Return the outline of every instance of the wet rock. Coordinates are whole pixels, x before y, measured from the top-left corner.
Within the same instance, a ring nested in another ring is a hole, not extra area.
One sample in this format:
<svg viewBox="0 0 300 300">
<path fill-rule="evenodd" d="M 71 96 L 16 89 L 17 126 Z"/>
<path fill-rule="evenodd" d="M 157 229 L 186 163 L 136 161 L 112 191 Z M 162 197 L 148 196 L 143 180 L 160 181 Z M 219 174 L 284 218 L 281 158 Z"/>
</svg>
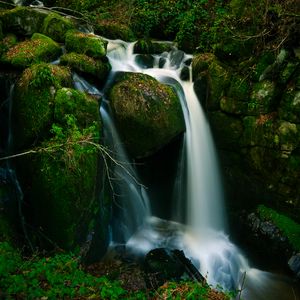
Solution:
<svg viewBox="0 0 300 300">
<path fill-rule="evenodd" d="M 152 55 L 148 55 L 144 54 L 145 55 L 138 54 L 135 59 L 136 63 L 142 68 L 152 68 L 154 63 L 154 57 Z"/>
<path fill-rule="evenodd" d="M 289 88 L 284 93 L 280 103 L 279 111 L 279 115 L 281 119 L 295 123 L 300 123 L 300 91 L 293 88 Z"/>
<path fill-rule="evenodd" d="M 127 150 L 135 157 L 142 157 L 153 153 L 167 144 L 174 138 L 184 130 L 184 122 L 180 102 L 177 95 L 171 87 L 160 83 L 152 77 L 148 75 L 137 73 L 120 73 L 117 78 L 110 92 L 109 96 L 117 127 L 122 137 Z"/>
<path fill-rule="evenodd" d="M 288 264 L 290 268 L 299 280 L 300 278 L 300 253 L 294 255 L 289 259 Z"/>
<path fill-rule="evenodd" d="M 185 274 L 193 280 L 203 283 L 206 282 L 204 278 L 199 272 L 189 259 L 186 258 L 183 251 L 175 249 L 171 250 L 164 248 L 156 248 L 147 253 L 144 262 L 144 269 L 147 275 L 147 286 L 156 288 L 160 286 L 164 283 L 168 281 L 174 280 L 178 280 Z"/>
<path fill-rule="evenodd" d="M 190 77 L 190 70 L 188 66 L 184 66 L 181 71 L 180 74 L 180 79 L 184 81 L 189 81 Z"/>
<path fill-rule="evenodd" d="M 136 44 L 134 46 L 134 53 L 143 54 L 159 54 L 165 52 L 169 52 L 171 49 L 171 45 L 170 43 L 160 42 L 156 42 L 146 39 L 141 39 L 143 40 L 138 40 Z"/>
<path fill-rule="evenodd" d="M 170 53 L 170 65 L 173 67 L 179 68 L 181 64 L 181 63 L 183 60 L 185 53 L 183 51 L 179 50 L 172 50 Z"/>
</svg>

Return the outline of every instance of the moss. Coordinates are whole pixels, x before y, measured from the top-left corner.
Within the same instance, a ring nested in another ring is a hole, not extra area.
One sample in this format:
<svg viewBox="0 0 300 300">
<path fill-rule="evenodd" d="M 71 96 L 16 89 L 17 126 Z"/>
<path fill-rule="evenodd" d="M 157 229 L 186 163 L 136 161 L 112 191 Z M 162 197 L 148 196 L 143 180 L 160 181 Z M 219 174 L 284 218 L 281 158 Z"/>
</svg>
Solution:
<svg viewBox="0 0 300 300">
<path fill-rule="evenodd" d="M 71 30 L 67 32 L 65 42 L 66 47 L 67 51 L 74 52 L 87 55 L 94 58 L 103 58 L 106 54 L 106 50 L 107 42 L 100 38 L 92 34 L 87 34 Z"/>
<path fill-rule="evenodd" d="M 20 43 L 12 47 L 2 56 L 2 60 L 7 63 L 9 63 L 15 67 L 24 68 L 34 63 L 43 62 L 49 62 L 59 56 L 62 50 L 58 44 L 48 37 L 37 33 L 32 36 L 31 40 L 27 40 Z"/>
<path fill-rule="evenodd" d="M 39 138 L 48 132 L 50 124 L 53 122 L 54 98 L 56 90 L 62 86 L 70 86 L 72 82 L 70 72 L 67 68 L 54 65 L 42 64 L 36 64 L 24 71 L 16 86 L 14 97 L 14 102 L 13 113 L 15 122 L 14 122 L 13 127 L 15 139 L 15 144 L 16 148 L 24 147 L 28 147 L 35 139 Z"/>
<path fill-rule="evenodd" d="M 202 54 L 198 54 L 193 57 L 192 64 L 192 68 L 193 80 L 195 80 L 201 72 L 208 70 L 208 69 L 211 64 L 216 58 L 213 54 L 209 53 L 206 53 Z"/>
<path fill-rule="evenodd" d="M 296 90 L 292 88 L 288 88 L 284 93 L 280 103 L 279 110 L 279 114 L 280 118 L 288 121 L 296 123 L 300 123 L 300 91 Z"/>
<path fill-rule="evenodd" d="M 213 61 L 210 65 L 208 69 L 209 87 L 209 94 L 210 102 L 215 103 L 217 104 L 215 106 L 220 103 L 221 98 L 223 97 L 230 84 L 230 80 L 231 76 L 227 69 L 223 68 L 217 61 Z"/>
<path fill-rule="evenodd" d="M 162 147 L 177 135 L 184 130 L 184 125 L 180 102 L 176 94 L 173 89 L 160 83 L 153 78 L 147 75 L 136 73 L 123 73 L 112 88 L 109 96 L 118 127 L 129 152 L 134 156 L 145 156 Z"/>
<path fill-rule="evenodd" d="M 134 46 L 134 53 L 145 54 L 158 54 L 171 51 L 171 44 L 162 42 L 154 42 L 148 39 L 139 39 Z"/>
<path fill-rule="evenodd" d="M 259 81 L 260 76 L 262 75 L 267 68 L 269 66 L 273 64 L 276 58 L 273 51 L 271 52 L 265 52 L 259 57 L 257 62 L 255 65 L 254 70 L 252 76 L 253 80 L 258 81 Z"/>
<path fill-rule="evenodd" d="M 8 51 L 9 48 L 17 44 L 17 37 L 13 34 L 7 34 L 0 42 L 0 64 L 2 61 L 1 56 Z"/>
<path fill-rule="evenodd" d="M 287 237 L 294 250 L 299 251 L 300 251 L 300 224 L 297 223 L 288 217 L 283 214 L 279 213 L 276 211 L 263 205 L 260 205 L 257 210 L 262 219 L 270 221 L 280 229 L 283 234 Z"/>
<path fill-rule="evenodd" d="M 40 32 L 44 18 L 47 16 L 46 12 L 38 10 L 33 9 L 29 7 L 22 7 L 20 6 L 10 10 L 7 10 L 0 14 L 0 18 L 3 23 L 3 28 L 4 32 L 14 32 L 15 34 L 29 36 L 36 32 Z"/>
<path fill-rule="evenodd" d="M 231 82 L 228 93 L 228 96 L 235 99 L 240 101 L 247 102 L 249 98 L 250 90 L 250 86 L 248 81 L 247 78 L 243 78 L 237 75 L 236 75 L 232 77 Z"/>
<path fill-rule="evenodd" d="M 252 115 L 265 114 L 269 113 L 269 112 L 273 111 L 275 103 L 276 103 L 277 92 L 275 84 L 276 83 L 266 80 L 253 84 L 252 90 L 248 104 L 248 114 Z"/>
<path fill-rule="evenodd" d="M 52 13 L 48 14 L 44 21 L 42 28 L 42 33 L 50 37 L 54 40 L 58 42 L 64 42 L 66 34 L 67 31 L 75 28 L 74 25 L 71 20 L 61 16 L 55 13 Z"/>
<path fill-rule="evenodd" d="M 60 62 L 62 65 L 66 65 L 70 67 L 77 72 L 84 74 L 88 76 L 92 76 L 94 78 L 98 79 L 98 83 L 100 82 L 99 81 L 104 84 L 107 78 L 109 72 L 111 68 L 108 62 L 104 62 L 101 60 L 97 60 L 84 54 L 80 54 L 73 52 L 71 53 L 67 53 L 60 57 Z"/>
<path fill-rule="evenodd" d="M 2 40 L 4 36 L 3 32 L 3 28 L 1 20 L 0 21 L 0 40 Z"/>
<path fill-rule="evenodd" d="M 55 103 L 54 114 L 54 121 L 60 123 L 64 118 L 66 114 L 72 114 L 76 118 L 78 127 L 82 129 L 90 125 L 95 121 L 99 124 L 100 121 L 99 104 L 97 100 L 91 96 L 89 96 L 82 92 L 69 88 L 62 88 L 57 91 L 54 102 Z M 100 128 L 97 129 L 100 130 Z"/>
<path fill-rule="evenodd" d="M 245 102 L 237 100 L 234 98 L 226 97 L 222 97 L 220 103 L 220 107 L 222 111 L 230 114 L 241 115 L 246 115 L 248 112 L 248 104 Z"/>
<path fill-rule="evenodd" d="M 99 35 L 102 35 L 108 38 L 113 39 L 121 39 L 125 41 L 133 41 L 136 39 L 134 34 L 130 28 L 127 24 L 123 24 L 116 22 L 116 19 L 112 20 L 100 20 L 98 24 L 95 25 L 95 33 Z"/>
</svg>

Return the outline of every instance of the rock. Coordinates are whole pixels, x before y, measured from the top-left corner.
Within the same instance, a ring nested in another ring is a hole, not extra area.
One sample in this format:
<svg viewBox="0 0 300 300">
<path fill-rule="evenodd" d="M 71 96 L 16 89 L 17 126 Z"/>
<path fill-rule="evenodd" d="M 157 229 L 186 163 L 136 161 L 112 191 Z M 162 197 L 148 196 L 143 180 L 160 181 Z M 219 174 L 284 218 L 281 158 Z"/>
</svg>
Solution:
<svg viewBox="0 0 300 300">
<path fill-rule="evenodd" d="M 290 122 L 296 123 L 300 124 L 300 91 L 293 88 L 288 88 L 284 93 L 281 100 L 279 108 L 279 116 L 280 118 Z"/>
<path fill-rule="evenodd" d="M 2 29 L 3 25 L 2 27 L 2 22 L 0 19 L 0 40 L 2 40 L 4 36 L 3 31 L 3 27 Z M 1 56 L 1 52 L 0 54 Z"/>
<path fill-rule="evenodd" d="M 179 68 L 184 58 L 185 53 L 183 51 L 179 50 L 172 50 L 170 53 L 170 64 L 172 67 Z"/>
<path fill-rule="evenodd" d="M 294 255 L 289 259 L 288 264 L 291 270 L 293 271 L 297 278 L 300 278 L 300 253 L 296 253 L 298 254 Z"/>
<path fill-rule="evenodd" d="M 239 115 L 246 115 L 248 112 L 249 105 L 246 102 L 237 100 L 238 99 L 223 96 L 221 99 L 220 103 L 220 107 L 222 111 L 230 114 Z"/>
<path fill-rule="evenodd" d="M 9 10 L 0 13 L 0 20 L 2 20 L 3 26 L 3 31 L 7 33 L 12 32 L 18 35 L 25 36 L 30 36 L 35 33 L 40 32 L 44 20 L 47 15 L 45 11 L 38 10 L 27 7 L 16 7 L 16 8 Z"/>
<path fill-rule="evenodd" d="M 265 114 L 271 112 L 273 109 L 276 99 L 277 93 L 276 89 L 275 84 L 274 82 L 269 81 L 265 80 L 267 81 L 262 81 L 253 85 L 252 91 L 250 96 L 250 100 L 248 103 L 248 114 L 251 115 Z"/>
<path fill-rule="evenodd" d="M 105 41 L 101 38 L 92 34 L 88 34 L 71 30 L 66 33 L 65 45 L 68 52 L 75 52 L 80 54 L 84 54 L 91 57 L 96 59 L 100 58 L 100 59 L 104 57 L 106 53 L 107 42 Z"/>
<path fill-rule="evenodd" d="M 196 80 L 199 74 L 200 74 L 204 71 L 208 70 L 208 69 L 211 64 L 216 58 L 213 54 L 209 53 L 206 53 L 202 54 L 198 54 L 193 57 L 192 64 L 192 70 L 193 80 Z"/>
<path fill-rule="evenodd" d="M 259 80 L 263 73 L 265 73 L 267 68 L 274 63 L 276 57 L 275 56 L 273 52 L 270 52 L 266 51 L 259 57 L 255 65 L 254 71 L 252 75 L 252 79 L 255 81 L 259 81 Z"/>
<path fill-rule="evenodd" d="M 183 252 L 177 249 L 171 250 L 164 248 L 156 248 L 147 253 L 144 262 L 144 269 L 147 275 L 148 283 L 147 285 L 153 288 L 158 287 L 168 281 L 174 280 L 178 280 L 186 273 L 191 279 L 202 283 L 206 282 L 205 278 L 203 277 L 191 262 L 190 260 L 186 258 Z"/>
<path fill-rule="evenodd" d="M 123 139 L 125 145 L 130 154 L 136 157 L 141 157 L 146 156 L 163 147 L 184 130 L 184 122 L 180 102 L 176 94 L 172 88 L 159 82 L 150 76 L 138 73 L 121 73 L 112 88 L 109 95 L 114 116 L 116 121 L 116 125 Z"/>
<path fill-rule="evenodd" d="M 180 74 L 180 79 L 184 81 L 189 81 L 190 77 L 190 70 L 188 66 L 184 66 L 181 71 Z"/>
<path fill-rule="evenodd" d="M 42 33 L 50 37 L 54 40 L 58 42 L 64 42 L 65 40 L 66 32 L 69 30 L 74 29 L 74 25 L 71 20 L 65 17 L 63 17 L 56 13 L 51 13 L 47 15 L 47 16 L 44 20 L 42 28 Z"/>
<path fill-rule="evenodd" d="M 135 41 L 136 39 L 134 34 L 129 26 L 125 24 L 116 23 L 116 22 L 115 18 L 114 20 L 100 20 L 98 24 L 94 25 L 94 30 L 96 35 L 104 36 L 110 39 L 119 39 L 130 42 L 131 41 Z"/>
<path fill-rule="evenodd" d="M 162 42 L 155 42 L 147 39 L 143 39 L 137 41 L 134 46 L 134 53 L 143 54 L 159 54 L 165 52 L 169 52 L 171 49 L 172 48 L 170 43 Z"/>
<path fill-rule="evenodd" d="M 237 75 L 234 75 L 231 79 L 231 83 L 228 91 L 227 96 L 236 100 L 244 102 L 248 102 L 250 91 L 250 87 L 249 83 L 247 79 Z"/>
<path fill-rule="evenodd" d="M 44 135 L 48 135 L 53 120 L 54 104 L 54 100 L 57 89 L 59 89 L 63 86 L 71 86 L 72 82 L 70 70 L 65 67 L 60 67 L 55 65 L 45 64 L 39 64 L 31 66 L 24 71 L 19 81 L 17 82 L 14 95 L 13 118 L 14 119 L 13 126 L 14 140 L 16 149 L 28 148 L 34 141 L 40 138 Z"/>
<path fill-rule="evenodd" d="M 111 68 L 110 64 L 107 62 L 102 61 L 104 60 L 95 59 L 84 54 L 80 54 L 73 52 L 62 55 L 60 58 L 60 64 L 69 66 L 73 70 L 88 77 L 93 78 L 99 84 L 104 84 Z"/>
<path fill-rule="evenodd" d="M 288 62 L 282 71 L 280 72 L 279 76 L 279 80 L 278 80 L 280 84 L 285 85 L 287 84 L 292 77 L 294 73 L 295 73 L 298 68 L 299 70 L 300 63 L 298 62 Z"/>
<path fill-rule="evenodd" d="M 241 120 L 223 113 L 221 112 L 213 112 L 208 114 L 212 130 L 217 144 L 219 148 L 224 149 L 230 149 L 235 150 L 239 145 L 240 141 L 243 131 L 243 125 Z"/>
<path fill-rule="evenodd" d="M 135 62 L 141 67 L 146 69 L 148 68 L 152 68 L 154 63 L 154 57 L 152 55 L 148 55 L 144 54 L 145 55 L 138 54 L 135 59 Z"/>
<path fill-rule="evenodd" d="M 11 47 L 8 50 L 2 57 L 2 62 L 11 64 L 12 66 L 20 68 L 24 68 L 34 63 L 43 62 L 49 62 L 53 60 L 59 56 L 62 51 L 60 46 L 50 38 L 39 33 L 35 33 L 30 40 L 26 40 Z"/>
</svg>

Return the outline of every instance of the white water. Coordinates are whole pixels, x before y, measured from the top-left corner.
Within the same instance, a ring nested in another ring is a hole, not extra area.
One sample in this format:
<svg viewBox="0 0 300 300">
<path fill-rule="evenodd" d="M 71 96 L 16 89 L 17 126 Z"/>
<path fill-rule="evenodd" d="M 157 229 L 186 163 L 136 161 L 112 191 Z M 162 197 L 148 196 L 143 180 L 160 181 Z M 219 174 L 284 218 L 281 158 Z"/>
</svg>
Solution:
<svg viewBox="0 0 300 300">
<path fill-rule="evenodd" d="M 292 288 L 280 278 L 268 273 L 250 267 L 246 259 L 235 245 L 231 243 L 227 235 L 223 232 L 226 228 L 226 222 L 223 209 L 223 198 L 214 147 L 208 123 L 193 89 L 193 82 L 182 82 L 179 76 L 182 64 L 178 67 L 170 63 L 170 54 L 164 53 L 163 55 L 167 60 L 163 68 L 158 68 L 159 56 L 155 56 L 155 63 L 153 68 L 147 69 L 142 68 L 136 64 L 133 49 L 134 43 L 129 44 L 119 40 L 108 42 L 108 55 L 112 68 L 112 76 L 116 71 L 139 72 L 149 74 L 160 81 L 174 86 L 180 96 L 186 127 L 187 183 L 187 194 L 184 200 L 187 206 L 186 225 L 153 217 L 149 218 L 149 210 L 131 213 L 129 217 L 144 218 L 144 225 L 139 227 L 127 242 L 127 248 L 136 253 L 146 253 L 153 248 L 162 247 L 182 249 L 187 257 L 191 259 L 203 275 L 207 277 L 208 283 L 214 286 L 220 285 L 226 289 L 239 289 L 243 285 L 242 299 L 255 300 L 261 299 L 272 300 L 297 299 Z M 181 190 L 180 185 L 177 181 L 176 186 L 177 191 Z M 185 55 L 182 63 L 191 56 Z M 182 219 L 177 212 L 177 219 Z M 246 274 L 246 282 L 242 281 Z M 142 204 L 134 203 L 138 207 Z M 184 169 L 181 162 L 179 166 Z"/>
</svg>

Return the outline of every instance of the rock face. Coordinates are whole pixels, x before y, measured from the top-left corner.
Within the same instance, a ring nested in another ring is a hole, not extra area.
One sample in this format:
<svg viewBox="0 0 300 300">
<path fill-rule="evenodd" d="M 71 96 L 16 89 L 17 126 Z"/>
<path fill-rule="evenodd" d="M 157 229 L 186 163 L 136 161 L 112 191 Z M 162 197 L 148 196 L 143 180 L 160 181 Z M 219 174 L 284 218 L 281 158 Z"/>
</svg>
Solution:
<svg viewBox="0 0 300 300">
<path fill-rule="evenodd" d="M 179 99 L 173 89 L 160 83 L 150 76 L 138 73 L 120 73 L 111 90 L 109 96 L 117 127 L 130 154 L 135 157 L 141 157 L 146 156 L 161 148 L 174 138 L 184 130 L 184 122 Z"/>
<path fill-rule="evenodd" d="M 254 207 L 260 202 L 278 209 L 283 208 L 292 217 L 299 220 L 300 203 L 298 178 L 300 177 L 300 154 L 299 102 L 299 89 L 298 80 L 300 72 L 300 61 L 296 56 L 286 50 L 282 50 L 276 57 L 273 53 L 265 52 L 255 60 L 245 61 L 240 60 L 239 64 L 233 66 L 220 61 L 221 55 L 217 57 L 212 54 L 200 54 L 194 57 L 192 64 L 196 92 L 209 117 L 215 140 L 220 152 L 228 197 L 231 205 L 237 209 L 248 207 Z"/>
</svg>

